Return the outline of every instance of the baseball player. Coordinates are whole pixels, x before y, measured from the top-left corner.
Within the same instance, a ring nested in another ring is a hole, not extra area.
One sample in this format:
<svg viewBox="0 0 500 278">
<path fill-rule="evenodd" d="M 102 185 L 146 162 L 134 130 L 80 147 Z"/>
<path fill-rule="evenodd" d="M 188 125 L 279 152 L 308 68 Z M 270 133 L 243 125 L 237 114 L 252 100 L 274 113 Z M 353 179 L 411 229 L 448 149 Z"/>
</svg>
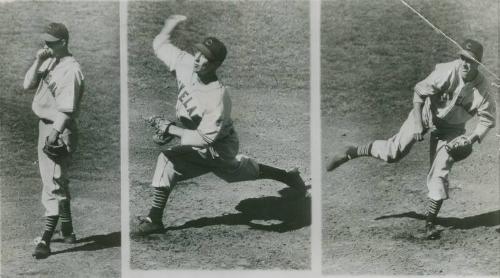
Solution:
<svg viewBox="0 0 500 278">
<path fill-rule="evenodd" d="M 261 179 L 272 179 L 282 182 L 295 189 L 301 194 L 306 194 L 306 187 L 297 169 L 286 171 L 258 163 L 243 155 L 238 155 L 239 142 L 231 117 L 231 100 L 227 90 L 218 79 L 216 71 L 227 56 L 227 49 L 221 41 L 213 37 L 208 37 L 201 43 L 195 44 L 196 52 L 194 56 L 174 46 L 170 41 L 170 33 L 178 23 L 185 20 L 186 16 L 174 15 L 166 19 L 164 27 L 153 41 L 153 47 L 156 55 L 169 69 L 176 76 L 178 87 L 178 94 L 176 108 L 176 117 L 181 122 L 183 127 L 168 123 L 164 130 L 167 134 L 180 138 L 180 145 L 170 148 L 159 154 L 152 182 L 154 189 L 154 195 L 151 209 L 147 217 L 139 217 L 140 222 L 134 234 L 143 235 L 162 232 L 164 228 L 162 221 L 163 213 L 169 194 L 177 182 L 199 176 L 211 172 L 228 182 L 234 182 Z"/>
<path fill-rule="evenodd" d="M 352 159 L 363 156 L 370 156 L 390 163 L 399 161 L 408 153 L 415 142 L 422 141 L 425 134 L 430 132 L 430 169 L 427 176 L 428 199 L 428 206 L 426 214 L 426 238 L 431 239 L 439 239 L 440 233 L 435 226 L 437 215 L 444 200 L 448 198 L 449 181 L 448 176 L 455 161 L 447 149 L 447 143 L 461 136 L 465 137 L 466 144 L 470 145 L 481 142 L 489 130 L 495 126 L 495 103 L 490 95 L 491 89 L 485 76 L 477 69 L 483 55 L 483 46 L 475 40 L 468 39 L 462 44 L 462 48 L 458 53 L 458 59 L 447 63 L 437 64 L 433 72 L 423 80 L 416 84 L 414 90 L 413 109 L 397 134 L 386 140 L 376 140 L 364 146 L 348 146 L 338 154 L 334 155 L 326 169 L 330 171 Z M 465 136 L 465 123 L 475 116 L 479 118 L 477 125 L 471 133 Z"/>
<path fill-rule="evenodd" d="M 39 260 L 50 256 L 50 242 L 59 218 L 61 222 L 61 233 L 65 243 L 75 243 L 76 239 L 73 229 L 70 205 L 70 198 L 68 184 L 67 171 L 69 160 L 69 156 L 56 159 L 48 156 L 44 151 L 44 147 L 55 145 L 65 146 L 67 153 L 73 152 L 76 146 L 77 132 L 75 120 L 78 114 L 79 106 L 84 90 L 84 78 L 79 64 L 68 50 L 69 34 L 65 25 L 60 23 L 50 23 L 43 34 L 45 46 L 37 52 L 34 63 L 26 73 L 23 86 L 25 90 L 37 88 L 32 104 L 32 110 L 39 119 L 38 156 L 38 162 L 43 185 L 42 194 L 42 202 L 45 208 L 46 225 L 43 234 L 34 251 L 33 256 Z"/>
</svg>

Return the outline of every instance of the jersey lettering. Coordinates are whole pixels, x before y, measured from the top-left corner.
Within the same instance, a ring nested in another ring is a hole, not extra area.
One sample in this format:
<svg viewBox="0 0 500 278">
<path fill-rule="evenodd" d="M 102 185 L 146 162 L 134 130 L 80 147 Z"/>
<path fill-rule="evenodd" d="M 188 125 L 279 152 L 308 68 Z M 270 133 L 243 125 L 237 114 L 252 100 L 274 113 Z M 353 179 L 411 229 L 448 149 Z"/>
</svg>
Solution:
<svg viewBox="0 0 500 278">
<path fill-rule="evenodd" d="M 179 90 L 180 92 L 178 98 L 185 108 L 187 112 L 190 117 L 193 117 L 195 110 L 196 112 L 197 107 L 195 104 L 191 105 L 190 104 L 190 103 L 193 98 L 186 89 L 186 87 L 181 83 L 180 82 Z"/>
</svg>

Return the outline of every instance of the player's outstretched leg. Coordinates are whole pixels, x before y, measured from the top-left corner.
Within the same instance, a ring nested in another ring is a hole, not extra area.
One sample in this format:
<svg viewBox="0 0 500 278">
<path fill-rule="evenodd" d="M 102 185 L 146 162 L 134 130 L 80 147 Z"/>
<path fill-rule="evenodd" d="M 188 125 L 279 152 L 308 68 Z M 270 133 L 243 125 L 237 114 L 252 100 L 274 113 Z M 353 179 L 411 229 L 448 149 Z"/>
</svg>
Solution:
<svg viewBox="0 0 500 278">
<path fill-rule="evenodd" d="M 35 241 L 36 245 L 35 249 L 32 255 L 34 257 L 37 259 L 44 259 L 51 255 L 50 244 L 51 240 L 56 226 L 59 218 L 58 214 L 54 216 L 47 216 L 45 220 L 45 229 L 40 240 Z"/>
<path fill-rule="evenodd" d="M 434 240 L 435 239 L 439 239 L 440 237 L 440 231 L 436 228 L 435 223 L 438 214 L 443 202 L 443 200 L 434 200 L 429 198 L 428 205 L 426 213 L 426 222 L 425 226 L 426 230 L 426 239 Z"/>
<path fill-rule="evenodd" d="M 327 171 L 331 171 L 335 169 L 346 162 L 352 159 L 362 156 L 370 156 L 371 149 L 372 147 L 372 143 L 362 146 L 358 146 L 350 145 L 345 147 L 338 152 L 333 155 L 329 161 L 327 167 Z"/>
<path fill-rule="evenodd" d="M 132 233 L 137 236 L 142 236 L 157 233 L 164 233 L 164 226 L 162 221 L 163 217 L 164 210 L 170 193 L 170 188 L 166 187 L 154 187 L 154 193 L 152 205 L 148 216 L 144 217 L 139 217 L 140 222 L 136 230 Z"/>
<path fill-rule="evenodd" d="M 59 202 L 59 206 L 61 225 L 61 236 L 63 240 L 64 243 L 73 244 L 77 243 L 76 242 L 76 236 L 73 229 L 72 218 L 71 210 L 70 205 L 70 199 L 66 199 Z"/>
<path fill-rule="evenodd" d="M 294 168 L 289 170 L 285 170 L 277 168 L 267 165 L 259 163 L 259 175 L 257 179 L 270 179 L 278 181 L 284 183 L 290 187 L 302 193 L 306 193 L 308 188 L 300 175 L 298 168 Z"/>
</svg>

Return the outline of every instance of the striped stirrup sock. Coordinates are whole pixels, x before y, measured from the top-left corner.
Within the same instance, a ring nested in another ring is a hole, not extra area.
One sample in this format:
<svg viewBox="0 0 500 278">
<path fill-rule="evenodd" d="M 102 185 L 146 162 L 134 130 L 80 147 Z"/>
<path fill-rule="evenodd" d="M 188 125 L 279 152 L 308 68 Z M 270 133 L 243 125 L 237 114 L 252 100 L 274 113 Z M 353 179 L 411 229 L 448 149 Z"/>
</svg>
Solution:
<svg viewBox="0 0 500 278">
<path fill-rule="evenodd" d="M 429 198 L 429 200 L 426 213 L 426 223 L 429 223 L 434 224 L 441 207 L 443 202 L 443 200 L 434 200 Z"/>
<path fill-rule="evenodd" d="M 59 218 L 58 214 L 54 216 L 47 216 L 45 220 L 45 229 L 42 236 L 42 240 L 49 244 L 51 240 L 56 226 Z"/>
<path fill-rule="evenodd" d="M 63 200 L 59 202 L 60 210 L 61 230 L 61 231 L 64 236 L 71 235 L 69 234 L 73 233 L 72 217 L 70 205 L 70 201 L 68 200 Z"/>
<path fill-rule="evenodd" d="M 367 144 L 362 146 L 358 146 L 356 149 L 356 152 L 355 157 L 364 156 L 371 156 L 371 153 L 372 143 Z"/>
<path fill-rule="evenodd" d="M 154 193 L 152 205 L 148 216 L 152 221 L 153 222 L 158 223 L 162 223 L 163 213 L 170 193 L 170 189 L 165 187 L 155 187 L 154 189 Z"/>
</svg>

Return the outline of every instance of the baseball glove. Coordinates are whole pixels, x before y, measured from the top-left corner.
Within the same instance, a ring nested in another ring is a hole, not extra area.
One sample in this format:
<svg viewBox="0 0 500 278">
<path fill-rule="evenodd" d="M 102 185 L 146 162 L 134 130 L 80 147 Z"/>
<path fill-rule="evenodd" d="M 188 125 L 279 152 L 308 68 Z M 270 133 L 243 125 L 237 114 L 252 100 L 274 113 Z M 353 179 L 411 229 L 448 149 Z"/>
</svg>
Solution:
<svg viewBox="0 0 500 278">
<path fill-rule="evenodd" d="M 168 130 L 171 125 L 175 125 L 175 123 L 163 118 L 164 117 L 158 116 L 150 116 L 152 117 L 144 118 L 145 122 L 149 124 L 154 130 L 153 140 L 156 144 L 161 145 L 162 145 L 166 144 L 176 137 L 168 133 Z"/>
<path fill-rule="evenodd" d="M 455 162 L 460 161 L 468 157 L 472 152 L 472 143 L 467 136 L 463 135 L 461 135 L 452 140 L 445 145 L 445 148 L 448 153 L 453 159 Z"/>
<path fill-rule="evenodd" d="M 45 144 L 43 148 L 43 152 L 52 160 L 57 162 L 64 158 L 69 154 L 67 146 L 66 146 L 62 140 L 58 140 L 53 144 L 49 144 L 48 140 L 47 136 Z"/>
</svg>

